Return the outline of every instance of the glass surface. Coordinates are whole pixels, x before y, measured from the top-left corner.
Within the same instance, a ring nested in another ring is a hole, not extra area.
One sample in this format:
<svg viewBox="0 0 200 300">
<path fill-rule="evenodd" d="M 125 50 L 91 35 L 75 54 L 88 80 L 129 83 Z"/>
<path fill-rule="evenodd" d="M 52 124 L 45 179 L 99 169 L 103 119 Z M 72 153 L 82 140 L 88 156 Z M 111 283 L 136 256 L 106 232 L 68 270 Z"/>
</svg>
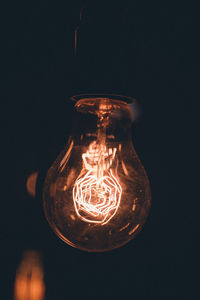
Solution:
<svg viewBox="0 0 200 300">
<path fill-rule="evenodd" d="M 128 105 L 134 100 L 123 96 L 89 95 L 80 95 L 72 97 L 75 101 L 73 121 L 75 120 L 70 137 L 66 146 L 48 171 L 45 181 L 43 196 L 44 209 L 47 220 L 54 231 L 63 241 L 77 248 L 88 251 L 105 251 L 120 247 L 128 242 L 139 232 L 147 217 L 151 202 L 149 182 L 145 171 L 134 149 L 131 136 L 131 111 Z"/>
</svg>

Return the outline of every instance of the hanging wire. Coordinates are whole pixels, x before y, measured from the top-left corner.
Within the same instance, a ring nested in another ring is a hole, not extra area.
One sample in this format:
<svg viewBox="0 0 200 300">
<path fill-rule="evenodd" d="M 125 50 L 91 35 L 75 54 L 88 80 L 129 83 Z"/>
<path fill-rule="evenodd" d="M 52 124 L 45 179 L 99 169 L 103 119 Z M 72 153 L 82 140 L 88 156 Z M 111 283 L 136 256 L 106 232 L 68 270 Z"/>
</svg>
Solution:
<svg viewBox="0 0 200 300">
<path fill-rule="evenodd" d="M 78 35 L 79 29 L 82 24 L 84 19 L 83 17 L 86 10 L 87 5 L 88 1 L 83 1 L 83 3 L 80 10 L 79 17 L 79 23 L 76 27 L 74 31 L 74 55 L 77 56 L 77 50 L 78 46 L 77 48 L 78 42 Z"/>
</svg>

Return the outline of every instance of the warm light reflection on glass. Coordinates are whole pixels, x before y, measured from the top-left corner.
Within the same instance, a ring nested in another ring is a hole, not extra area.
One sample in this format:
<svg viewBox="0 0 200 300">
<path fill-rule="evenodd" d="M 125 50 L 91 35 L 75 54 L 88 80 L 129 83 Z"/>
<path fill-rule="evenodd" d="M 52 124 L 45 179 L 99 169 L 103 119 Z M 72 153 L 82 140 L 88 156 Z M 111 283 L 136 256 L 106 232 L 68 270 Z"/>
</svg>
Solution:
<svg viewBox="0 0 200 300">
<path fill-rule="evenodd" d="M 16 273 L 16 277 L 14 287 L 14 300 L 44 300 L 45 292 L 45 284 L 43 279 L 44 277 L 43 267 L 41 261 L 41 255 L 39 252 L 35 251 L 28 251 L 24 253 L 21 263 L 18 268 Z"/>
<path fill-rule="evenodd" d="M 38 176 L 38 172 L 34 172 L 30 174 L 27 180 L 26 185 L 27 190 L 30 196 L 35 197 L 36 193 L 36 184 Z"/>
</svg>

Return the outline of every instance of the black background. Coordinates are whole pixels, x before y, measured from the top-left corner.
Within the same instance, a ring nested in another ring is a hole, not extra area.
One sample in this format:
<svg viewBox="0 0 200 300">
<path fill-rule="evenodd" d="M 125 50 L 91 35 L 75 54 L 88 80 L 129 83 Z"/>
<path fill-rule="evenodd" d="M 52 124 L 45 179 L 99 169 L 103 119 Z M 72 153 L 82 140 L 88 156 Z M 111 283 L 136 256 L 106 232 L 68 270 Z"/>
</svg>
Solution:
<svg viewBox="0 0 200 300">
<path fill-rule="evenodd" d="M 23 252 L 31 248 L 43 252 L 46 289 L 46 300 L 81 299 L 198 299 L 198 258 L 197 241 L 199 234 L 198 225 L 198 195 L 194 193 L 195 178 L 198 173 L 195 163 L 192 142 L 194 135 L 194 108 L 198 95 L 194 88 L 198 81 L 196 60 L 198 37 L 197 17 L 195 12 L 197 8 L 182 2 L 122 1 L 88 1 L 83 11 L 83 21 L 79 23 L 79 13 L 85 2 L 77 1 L 11 1 L 5 9 L 2 27 L 7 46 L 3 55 L 2 91 L 1 122 L 3 130 L 2 141 L 2 169 L 1 226 L 1 249 L 2 299 L 12 299 L 15 273 Z M 105 253 L 86 253 L 66 245 L 54 235 L 43 216 L 41 192 L 44 177 L 47 170 L 64 146 L 70 133 L 72 105 L 69 98 L 73 93 L 105 92 L 121 94 L 135 97 L 140 105 L 142 113 L 139 120 L 133 125 L 133 142 L 137 152 L 149 176 L 152 192 L 152 208 L 147 221 L 142 231 L 132 242 L 117 250 Z M 26 180 L 32 171 L 38 171 L 37 197 L 33 199 L 26 191 Z M 77 58 L 74 55 L 74 31 L 79 24 Z"/>
</svg>

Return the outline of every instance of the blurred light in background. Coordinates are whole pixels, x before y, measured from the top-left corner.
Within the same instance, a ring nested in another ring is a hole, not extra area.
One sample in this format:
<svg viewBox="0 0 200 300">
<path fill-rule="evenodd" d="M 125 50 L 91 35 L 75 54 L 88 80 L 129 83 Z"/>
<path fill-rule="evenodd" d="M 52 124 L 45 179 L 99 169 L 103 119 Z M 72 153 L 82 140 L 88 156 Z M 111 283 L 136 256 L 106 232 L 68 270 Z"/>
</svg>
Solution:
<svg viewBox="0 0 200 300">
<path fill-rule="evenodd" d="M 30 174 L 27 180 L 26 184 L 27 192 L 28 192 L 30 196 L 35 197 L 36 193 L 36 184 L 38 176 L 38 172 L 34 172 Z"/>
<path fill-rule="evenodd" d="M 22 260 L 18 268 L 16 273 L 16 277 L 14 285 L 14 300 L 44 300 L 45 292 L 44 273 L 41 258 L 41 253 L 36 251 L 28 251 L 23 254 Z"/>
</svg>

